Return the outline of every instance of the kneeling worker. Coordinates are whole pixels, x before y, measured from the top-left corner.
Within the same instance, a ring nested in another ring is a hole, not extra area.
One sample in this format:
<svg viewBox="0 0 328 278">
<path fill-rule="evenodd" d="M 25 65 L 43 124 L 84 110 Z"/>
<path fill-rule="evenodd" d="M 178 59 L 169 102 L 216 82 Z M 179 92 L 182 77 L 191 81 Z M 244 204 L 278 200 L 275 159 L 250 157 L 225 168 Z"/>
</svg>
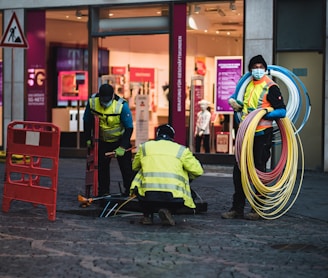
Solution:
<svg viewBox="0 0 328 278">
<path fill-rule="evenodd" d="M 203 174 L 203 169 L 200 163 L 188 148 L 177 143 L 173 142 L 175 133 L 174 129 L 169 124 L 158 126 L 155 140 L 148 141 L 140 145 L 132 164 L 132 169 L 138 172 L 132 182 L 130 190 L 131 194 L 136 194 L 142 209 L 144 215 L 140 222 L 143 224 L 152 224 L 152 216 L 154 212 L 158 212 L 162 224 L 175 226 L 175 222 L 171 214 L 180 208 L 187 207 L 192 209 L 196 208 L 195 204 L 193 200 L 189 181 Z"/>
</svg>

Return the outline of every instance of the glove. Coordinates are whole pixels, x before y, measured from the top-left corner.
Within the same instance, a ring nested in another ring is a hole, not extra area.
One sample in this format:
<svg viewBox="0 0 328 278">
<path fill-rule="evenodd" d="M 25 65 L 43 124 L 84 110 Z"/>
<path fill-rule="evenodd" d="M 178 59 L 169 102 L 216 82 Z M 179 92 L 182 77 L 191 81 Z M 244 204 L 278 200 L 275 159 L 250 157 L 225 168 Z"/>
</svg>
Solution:
<svg viewBox="0 0 328 278">
<path fill-rule="evenodd" d="M 116 158 L 118 156 L 124 156 L 125 152 L 125 149 L 121 147 L 117 147 L 119 148 L 115 149 L 115 154 Z"/>
<path fill-rule="evenodd" d="M 286 109 L 282 108 L 280 108 L 273 110 L 272 108 L 270 109 L 265 109 L 267 110 L 267 114 L 263 117 L 268 120 L 273 120 L 281 118 L 284 118 L 286 115 Z"/>
<path fill-rule="evenodd" d="M 88 148 L 90 148 L 92 144 L 92 141 L 90 139 L 86 141 L 86 144 Z"/>
<path fill-rule="evenodd" d="M 232 107 L 235 112 L 239 112 L 242 111 L 243 107 L 243 103 L 240 101 L 233 98 L 230 98 L 228 101 L 229 105 Z"/>
<path fill-rule="evenodd" d="M 202 136 L 204 132 L 205 131 L 201 130 L 198 135 L 201 136 Z"/>
</svg>

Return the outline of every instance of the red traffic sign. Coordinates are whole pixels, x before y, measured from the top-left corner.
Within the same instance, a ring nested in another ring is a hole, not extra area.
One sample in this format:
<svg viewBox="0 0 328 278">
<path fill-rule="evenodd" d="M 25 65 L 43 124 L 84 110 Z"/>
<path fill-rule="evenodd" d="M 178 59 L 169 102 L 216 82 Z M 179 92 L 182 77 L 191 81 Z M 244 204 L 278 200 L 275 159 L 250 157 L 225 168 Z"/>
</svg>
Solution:
<svg viewBox="0 0 328 278">
<path fill-rule="evenodd" d="M 13 12 L 12 16 L 1 40 L 0 45 L 2 47 L 11 47 L 24 48 L 28 48 L 28 44 L 21 27 L 15 12 Z"/>
</svg>

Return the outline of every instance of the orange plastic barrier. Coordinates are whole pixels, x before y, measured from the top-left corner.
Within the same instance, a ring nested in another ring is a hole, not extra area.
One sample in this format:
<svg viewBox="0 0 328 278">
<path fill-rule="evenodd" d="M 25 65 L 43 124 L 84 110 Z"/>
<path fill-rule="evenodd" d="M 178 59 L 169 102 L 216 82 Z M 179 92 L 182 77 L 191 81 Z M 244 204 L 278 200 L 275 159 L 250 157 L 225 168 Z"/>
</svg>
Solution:
<svg viewBox="0 0 328 278">
<path fill-rule="evenodd" d="M 60 144 L 60 131 L 58 127 L 50 123 L 41 122 L 13 121 L 7 126 L 7 146 L 6 155 L 5 178 L 3 196 L 2 211 L 9 212 L 11 202 L 15 200 L 31 202 L 34 206 L 38 204 L 44 205 L 47 209 L 49 220 L 54 221 L 56 217 L 57 184 L 58 180 L 58 164 Z M 24 158 L 18 163 L 13 158 L 17 155 L 20 155 Z"/>
</svg>

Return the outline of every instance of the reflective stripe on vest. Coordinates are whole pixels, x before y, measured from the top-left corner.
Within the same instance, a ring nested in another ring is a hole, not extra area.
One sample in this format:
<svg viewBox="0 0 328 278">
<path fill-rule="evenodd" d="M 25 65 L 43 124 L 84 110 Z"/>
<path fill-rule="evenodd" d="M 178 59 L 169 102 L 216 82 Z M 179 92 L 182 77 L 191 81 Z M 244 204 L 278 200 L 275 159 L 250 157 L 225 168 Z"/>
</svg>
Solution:
<svg viewBox="0 0 328 278">
<path fill-rule="evenodd" d="M 174 173 L 164 172 L 146 172 L 148 173 L 143 173 L 143 177 L 147 178 L 166 179 L 164 183 L 160 183 L 156 182 L 152 183 L 148 182 L 142 184 L 142 187 L 146 189 L 152 189 L 156 188 L 157 189 L 168 190 L 172 191 L 173 190 L 182 192 L 183 194 L 189 196 L 187 197 L 191 197 L 191 194 L 183 188 L 173 183 L 168 183 L 168 179 L 173 179 L 181 181 L 185 185 L 186 181 L 184 177 L 180 175 Z M 181 158 L 186 147 L 182 146 L 181 145 L 176 155 L 176 158 L 179 159 Z M 147 155 L 146 151 L 145 144 L 141 145 L 143 156 Z"/>
</svg>

